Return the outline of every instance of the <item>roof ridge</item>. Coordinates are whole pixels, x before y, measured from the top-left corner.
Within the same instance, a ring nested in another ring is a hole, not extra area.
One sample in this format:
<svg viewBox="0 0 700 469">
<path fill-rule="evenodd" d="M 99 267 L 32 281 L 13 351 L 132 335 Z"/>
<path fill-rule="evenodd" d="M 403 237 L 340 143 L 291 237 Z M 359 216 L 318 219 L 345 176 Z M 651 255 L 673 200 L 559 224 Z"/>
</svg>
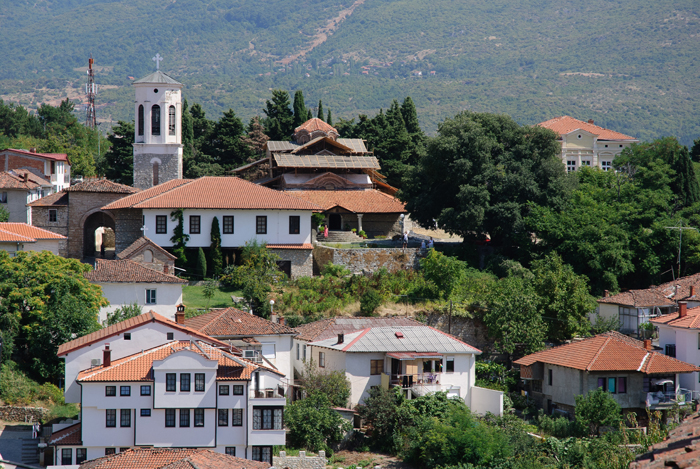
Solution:
<svg viewBox="0 0 700 469">
<path fill-rule="evenodd" d="M 586 371 L 590 371 L 593 365 L 604 349 L 609 343 L 612 339 L 612 337 L 608 336 L 603 344 L 599 348 L 598 350 L 586 367 Z M 620 342 L 624 343 L 625 342 L 619 341 Z"/>
<path fill-rule="evenodd" d="M 348 345 L 343 348 L 342 351 L 346 351 L 358 341 L 372 329 L 373 328 L 369 327 L 359 331 L 360 332 L 358 336 L 351 341 Z"/>
<path fill-rule="evenodd" d="M 637 371 L 641 371 L 644 368 L 648 369 L 653 359 L 653 355 L 648 351 L 647 350 L 641 362 L 639 368 L 638 366 Z M 648 358 L 648 363 L 647 361 Z"/>
</svg>

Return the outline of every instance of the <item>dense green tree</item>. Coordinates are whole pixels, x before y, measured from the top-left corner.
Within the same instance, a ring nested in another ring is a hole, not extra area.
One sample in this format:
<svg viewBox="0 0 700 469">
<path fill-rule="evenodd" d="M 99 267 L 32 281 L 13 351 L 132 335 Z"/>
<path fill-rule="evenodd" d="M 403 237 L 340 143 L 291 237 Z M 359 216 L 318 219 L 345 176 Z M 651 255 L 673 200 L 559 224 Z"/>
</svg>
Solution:
<svg viewBox="0 0 700 469">
<path fill-rule="evenodd" d="M 176 224 L 173 230 L 173 236 L 169 239 L 173 244 L 173 253 L 177 258 L 176 264 L 181 268 L 186 268 L 187 263 L 186 250 L 186 245 L 189 240 L 189 235 L 184 232 L 184 213 L 183 209 L 176 209 L 170 213 L 171 221 L 176 222 Z"/>
<path fill-rule="evenodd" d="M 90 283 L 82 274 L 91 270 L 89 265 L 55 255 L 47 251 L 39 252 L 18 252 L 14 258 L 4 251 L 0 251 L 0 325 L 4 341 L 4 357 L 10 356 L 35 378 L 57 382 L 63 375 L 63 362 L 56 354 L 59 345 L 99 329 L 98 317 L 99 309 L 109 303 L 102 297 L 101 287 Z"/>
<path fill-rule="evenodd" d="M 312 359 L 307 359 L 304 365 L 304 368 L 300 374 L 298 381 L 300 387 L 307 396 L 319 394 L 325 396 L 329 401 L 332 406 L 346 408 L 351 395 L 351 384 L 346 375 L 344 370 L 329 370 L 320 368 L 316 362 Z"/>
<path fill-rule="evenodd" d="M 426 257 L 420 260 L 421 270 L 425 279 L 434 283 L 437 288 L 441 298 L 447 300 L 453 299 L 453 295 L 458 291 L 460 285 L 463 281 L 467 264 L 453 257 L 446 256 L 442 253 L 434 249 L 430 249 Z"/>
<path fill-rule="evenodd" d="M 422 131 L 420 127 L 416 108 L 414 103 L 410 96 L 407 96 L 401 105 L 401 112 L 405 125 L 406 129 L 411 136 L 418 135 L 422 135 Z"/>
<path fill-rule="evenodd" d="M 240 118 L 237 117 L 232 109 L 228 109 L 214 126 L 213 132 L 211 153 L 217 163 L 226 171 L 234 169 L 249 159 L 248 148 L 240 139 L 246 134 L 244 125 Z"/>
<path fill-rule="evenodd" d="M 6 103 L 0 98 L 0 136 L 14 137 L 23 136 L 31 136 L 37 138 L 42 137 L 43 133 L 42 123 L 37 116 L 29 113 L 25 107 L 14 103 Z"/>
<path fill-rule="evenodd" d="M 9 211 L 4 207 L 0 207 L 0 222 L 5 222 L 9 221 Z"/>
<path fill-rule="evenodd" d="M 408 408 L 402 404 L 406 400 L 398 388 L 386 390 L 379 386 L 370 388 L 368 397 L 364 399 L 363 405 L 357 407 L 357 411 L 367 426 L 372 430 L 371 439 L 374 447 L 381 450 L 393 452 L 398 449 L 395 443 L 396 437 L 403 429 L 412 424 L 413 420 L 412 414 Z"/>
<path fill-rule="evenodd" d="M 317 115 L 317 118 L 322 119 L 320 120 L 325 121 L 324 111 L 323 108 L 322 102 L 323 101 L 319 100 Z"/>
<path fill-rule="evenodd" d="M 327 114 L 327 118 L 326 121 L 329 125 L 333 126 L 332 116 L 331 109 L 329 109 Z"/>
<path fill-rule="evenodd" d="M 588 429 L 591 435 L 597 435 L 601 426 L 611 426 L 616 427 L 621 420 L 621 408 L 612 395 L 600 388 L 593 391 L 589 391 L 586 395 L 579 395 L 575 396 L 575 416 L 577 421 L 583 426 Z"/>
<path fill-rule="evenodd" d="M 294 129 L 294 117 L 290 104 L 289 92 L 277 89 L 272 91 L 272 100 L 267 100 L 264 111 L 267 117 L 264 122 L 265 132 L 271 140 L 282 141 L 286 141 L 290 140 Z"/>
<path fill-rule="evenodd" d="M 112 129 L 112 133 L 107 138 L 110 145 L 109 149 L 105 155 L 105 164 L 104 168 L 99 168 L 106 178 L 119 183 L 129 185 L 133 185 L 133 162 L 134 122 L 130 122 L 118 121 L 117 125 Z"/>
<path fill-rule="evenodd" d="M 700 164 L 700 138 L 693 140 L 693 145 L 690 151 L 690 155 L 693 162 L 699 162 Z M 0 116 L 0 121 L 1 123 L 2 119 Z"/>
<path fill-rule="evenodd" d="M 303 93 L 301 90 L 297 90 L 294 95 L 293 108 L 294 116 L 293 125 L 294 129 L 304 123 L 307 119 L 307 109 L 305 105 Z"/>
<path fill-rule="evenodd" d="M 305 398 L 294 402 L 285 407 L 284 421 L 287 432 L 287 446 L 314 451 L 324 450 L 328 452 L 343 439 L 346 433 L 352 429 L 352 425 L 337 412 L 331 408 L 332 404 L 328 397 L 321 393 L 313 393 Z"/>
<path fill-rule="evenodd" d="M 531 203 L 556 209 L 563 207 L 569 193 L 565 170 L 559 156 L 560 148 L 552 131 L 538 127 L 521 127 L 509 116 L 464 111 L 454 118 L 445 120 L 439 127 L 438 136 L 429 140 L 426 153 L 403 181 L 399 196 L 405 202 L 413 220 L 426 227 L 434 225 L 433 218 L 448 232 L 458 234 L 467 239 L 489 235 L 493 246 L 510 246 L 522 243 L 527 234 L 524 218 L 530 210 Z"/>
<path fill-rule="evenodd" d="M 187 99 L 183 99 L 182 110 L 182 133 L 181 135 L 183 147 L 183 174 L 185 178 L 197 177 L 194 173 L 194 168 L 196 164 L 194 145 L 194 140 L 193 119 L 189 109 Z"/>
<path fill-rule="evenodd" d="M 116 309 L 112 312 L 107 314 L 107 318 L 104 324 L 106 326 L 113 325 L 125 320 L 135 317 L 139 316 L 142 312 L 142 308 L 137 302 L 126 305 Z"/>
<path fill-rule="evenodd" d="M 310 108 L 307 109 L 307 114 L 306 119 L 307 121 L 313 118 L 312 112 Z"/>
<path fill-rule="evenodd" d="M 210 253 L 210 269 L 212 274 L 216 279 L 221 274 L 223 267 L 223 258 L 221 250 L 221 232 L 218 217 L 214 216 L 212 223 L 210 235 L 211 241 L 209 255 Z"/>
</svg>

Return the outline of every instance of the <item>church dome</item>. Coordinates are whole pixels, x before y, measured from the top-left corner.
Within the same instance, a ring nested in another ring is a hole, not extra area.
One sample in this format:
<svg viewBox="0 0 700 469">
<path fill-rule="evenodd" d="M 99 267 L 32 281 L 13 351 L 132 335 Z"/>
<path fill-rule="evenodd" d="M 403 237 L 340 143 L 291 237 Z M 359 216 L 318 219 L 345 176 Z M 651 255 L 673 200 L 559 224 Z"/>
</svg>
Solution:
<svg viewBox="0 0 700 469">
<path fill-rule="evenodd" d="M 336 140 L 339 136 L 337 129 L 336 129 L 319 118 L 313 118 L 305 122 L 295 129 L 293 136 L 294 141 L 300 144 L 306 143 L 316 138 L 323 137 L 328 137 Z"/>
</svg>

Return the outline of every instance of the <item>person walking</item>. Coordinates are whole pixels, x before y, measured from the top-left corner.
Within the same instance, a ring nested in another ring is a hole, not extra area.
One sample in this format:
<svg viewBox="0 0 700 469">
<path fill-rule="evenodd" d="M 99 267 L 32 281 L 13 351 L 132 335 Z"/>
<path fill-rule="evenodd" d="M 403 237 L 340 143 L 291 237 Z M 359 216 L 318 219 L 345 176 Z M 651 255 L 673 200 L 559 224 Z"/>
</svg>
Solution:
<svg viewBox="0 0 700 469">
<path fill-rule="evenodd" d="M 328 238 L 329 232 L 328 225 L 325 225 L 324 230 L 324 238 Z"/>
<path fill-rule="evenodd" d="M 404 251 L 404 253 L 408 245 L 408 231 L 405 231 L 403 237 L 403 241 L 402 248 Z"/>
</svg>

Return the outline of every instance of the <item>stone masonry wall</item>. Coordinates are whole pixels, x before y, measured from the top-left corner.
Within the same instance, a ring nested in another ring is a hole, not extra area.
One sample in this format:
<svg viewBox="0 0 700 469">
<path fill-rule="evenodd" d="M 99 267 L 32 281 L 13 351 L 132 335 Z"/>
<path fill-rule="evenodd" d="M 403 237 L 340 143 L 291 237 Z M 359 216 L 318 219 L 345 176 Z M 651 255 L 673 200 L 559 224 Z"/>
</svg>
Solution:
<svg viewBox="0 0 700 469">
<path fill-rule="evenodd" d="M 141 230 L 143 223 L 142 210 L 138 209 L 120 209 L 110 211 L 114 217 L 115 221 L 115 253 L 118 254 L 129 246 L 144 234 Z"/>
<path fill-rule="evenodd" d="M 473 346 L 485 353 L 491 352 L 493 345 L 493 340 L 489 339 L 487 326 L 479 318 L 455 317 L 449 318 L 448 314 L 443 314 L 433 313 L 426 316 L 426 324 L 447 333 L 450 333 L 464 342 Z"/>
<path fill-rule="evenodd" d="M 135 155 L 133 172 L 134 176 L 134 187 L 142 189 L 147 189 L 153 186 L 153 165 L 152 160 L 157 159 L 161 162 L 158 167 L 158 183 L 161 184 L 170 180 L 182 178 L 182 157 L 176 153 L 172 154 L 162 154 L 144 153 Z"/>
<path fill-rule="evenodd" d="M 102 207 L 125 196 L 125 194 L 111 193 L 83 192 L 70 192 L 69 201 L 70 214 L 68 228 L 68 257 L 77 258 L 79 259 L 83 257 L 83 245 L 84 239 L 83 224 L 86 218 L 86 214 L 97 211 Z"/>
<path fill-rule="evenodd" d="M 327 463 L 327 459 L 325 455 L 325 451 L 319 451 L 318 456 L 311 456 L 307 457 L 305 451 L 300 451 L 297 457 L 287 456 L 285 451 L 280 451 L 279 457 L 273 456 L 273 469 L 325 469 Z"/>
<path fill-rule="evenodd" d="M 313 274 L 313 250 L 285 249 L 269 249 L 271 251 L 279 256 L 281 260 L 286 260 L 291 261 L 291 275 L 293 279 L 300 277 L 311 277 Z"/>
<path fill-rule="evenodd" d="M 68 237 L 69 233 L 68 227 L 69 213 L 69 206 L 63 206 L 47 207 L 36 206 L 31 207 L 32 213 L 32 225 L 52 232 L 58 234 Z M 59 240 L 59 255 L 67 258 L 68 246 L 68 239 Z M 49 210 L 55 209 L 57 213 L 57 222 L 49 222 Z"/>
<path fill-rule="evenodd" d="M 338 265 L 344 265 L 352 272 L 374 272 L 384 267 L 390 272 L 408 269 L 418 269 L 420 260 L 426 253 L 414 248 L 404 250 L 399 248 L 382 248 L 338 249 L 320 245 L 316 245 L 314 249 L 314 261 L 319 271 L 329 262 Z"/>
<path fill-rule="evenodd" d="M 0 420 L 12 422 L 39 422 L 48 414 L 48 410 L 40 407 L 27 407 L 5 406 L 0 406 Z"/>
</svg>

